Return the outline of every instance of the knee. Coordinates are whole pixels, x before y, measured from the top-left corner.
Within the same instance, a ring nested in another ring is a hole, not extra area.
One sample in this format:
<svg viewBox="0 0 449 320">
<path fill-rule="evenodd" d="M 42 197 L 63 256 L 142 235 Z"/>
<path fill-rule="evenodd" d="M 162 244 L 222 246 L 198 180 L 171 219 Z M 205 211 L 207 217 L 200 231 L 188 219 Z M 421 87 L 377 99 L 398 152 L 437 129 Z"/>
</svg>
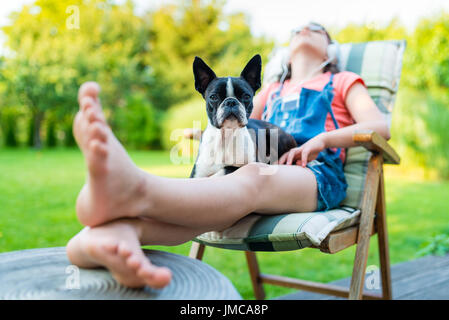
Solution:
<svg viewBox="0 0 449 320">
<path fill-rule="evenodd" d="M 234 172 L 234 174 L 238 175 L 244 179 L 240 179 L 245 185 L 245 189 L 249 191 L 253 191 L 257 195 L 262 187 L 265 187 L 269 181 L 271 175 L 269 174 L 273 167 L 267 164 L 260 162 L 253 162 L 243 166 Z"/>
</svg>

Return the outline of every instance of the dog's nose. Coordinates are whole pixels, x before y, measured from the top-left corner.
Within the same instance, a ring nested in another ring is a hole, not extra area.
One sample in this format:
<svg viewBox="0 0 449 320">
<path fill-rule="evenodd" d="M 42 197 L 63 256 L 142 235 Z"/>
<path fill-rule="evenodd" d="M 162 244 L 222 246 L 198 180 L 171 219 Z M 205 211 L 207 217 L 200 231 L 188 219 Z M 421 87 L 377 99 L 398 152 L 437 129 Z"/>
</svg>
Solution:
<svg viewBox="0 0 449 320">
<path fill-rule="evenodd" d="M 225 106 L 228 107 L 237 107 L 239 103 L 237 99 L 229 99 L 225 102 Z"/>
</svg>

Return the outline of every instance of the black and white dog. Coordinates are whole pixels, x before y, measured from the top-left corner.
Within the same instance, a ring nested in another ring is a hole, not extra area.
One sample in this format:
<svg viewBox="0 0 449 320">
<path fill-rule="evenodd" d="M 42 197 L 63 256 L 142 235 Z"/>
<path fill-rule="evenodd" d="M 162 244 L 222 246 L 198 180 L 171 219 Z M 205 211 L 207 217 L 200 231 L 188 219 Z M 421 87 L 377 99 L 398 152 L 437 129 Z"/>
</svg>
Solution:
<svg viewBox="0 0 449 320">
<path fill-rule="evenodd" d="M 261 86 L 261 55 L 255 55 L 244 68 L 239 77 L 217 77 L 211 68 L 199 57 L 195 57 L 193 68 L 196 90 L 201 93 L 206 102 L 206 108 L 208 119 L 207 127 L 201 136 L 199 152 L 190 177 L 207 177 L 215 175 L 225 175 L 248 163 L 256 161 L 267 163 L 272 163 L 289 150 L 297 146 L 296 142 L 293 137 L 278 127 L 268 122 L 249 118 L 253 108 L 253 97 L 255 93 Z"/>
</svg>

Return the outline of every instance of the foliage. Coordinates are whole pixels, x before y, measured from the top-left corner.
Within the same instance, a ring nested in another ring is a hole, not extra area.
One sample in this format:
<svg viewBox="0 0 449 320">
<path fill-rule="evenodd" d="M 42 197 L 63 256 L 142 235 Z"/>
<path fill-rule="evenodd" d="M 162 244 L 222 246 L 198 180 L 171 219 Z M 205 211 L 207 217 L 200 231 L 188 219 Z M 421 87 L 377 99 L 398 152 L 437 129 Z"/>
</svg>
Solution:
<svg viewBox="0 0 449 320">
<path fill-rule="evenodd" d="M 151 49 L 148 53 L 146 60 L 156 81 L 150 90 L 155 104 L 159 109 L 166 109 L 170 106 L 188 100 L 198 94 L 194 91 L 192 65 L 195 56 L 200 56 L 213 68 L 217 75 L 233 75 L 238 76 L 246 63 L 255 53 L 261 53 L 264 57 L 272 50 L 273 43 L 263 38 L 257 38 L 251 35 L 249 24 L 245 15 L 241 14 L 224 15 L 222 9 L 224 2 L 212 1 L 205 2 L 193 1 L 186 1 L 180 5 L 166 5 L 153 12 L 149 13 L 146 19 L 151 22 L 151 37 L 149 43 Z"/>
<path fill-rule="evenodd" d="M 145 51 L 147 36 L 142 20 L 134 15 L 132 6 L 128 3 L 120 6 L 101 1 L 37 0 L 34 5 L 24 6 L 22 10 L 11 17 L 12 25 L 3 28 L 11 54 L 5 60 L 2 70 L 8 92 L 16 97 L 18 102 L 28 107 L 33 120 L 34 134 L 34 147 L 40 147 L 40 128 L 47 112 L 53 113 L 56 117 L 63 118 L 68 114 L 73 114 L 77 108 L 76 98 L 79 85 L 89 79 L 95 79 L 102 84 L 105 106 L 121 105 L 118 97 L 122 97 L 134 86 L 145 87 L 147 73 L 142 71 L 143 67 L 141 53 Z M 67 19 L 66 8 L 74 5 L 78 6 L 82 18 L 79 28 L 70 28 L 66 25 Z"/>
<path fill-rule="evenodd" d="M 387 26 L 359 25 L 350 24 L 336 33 L 335 38 L 341 42 L 358 42 L 378 40 L 406 39 L 407 47 L 404 54 L 400 88 L 395 108 L 392 125 L 392 143 L 399 150 L 407 151 L 407 155 L 413 155 L 412 159 L 403 159 L 408 163 L 413 162 L 417 165 L 436 170 L 440 178 L 449 179 L 449 132 L 446 127 L 449 122 L 449 54 L 447 49 L 449 42 L 449 14 L 441 11 L 438 15 L 422 18 L 413 32 L 408 33 L 398 20 L 393 18 Z"/>
<path fill-rule="evenodd" d="M 22 10 L 11 15 L 11 25 L 3 27 L 9 52 L 1 65 L 3 80 L 7 87 L 7 94 L 15 97 L 17 102 L 28 108 L 29 130 L 33 145 L 38 148 L 41 144 L 41 128 L 47 117 L 56 120 L 56 128 L 50 122 L 46 129 L 63 131 L 65 145 L 71 145 L 71 121 L 77 109 L 76 96 L 80 84 L 87 80 L 95 80 L 101 84 L 103 106 L 114 130 L 122 131 L 124 121 L 118 120 L 128 102 L 129 97 L 136 95 L 145 100 L 155 109 L 154 117 L 159 117 L 173 105 L 189 99 L 195 95 L 191 65 L 195 55 L 200 55 L 215 67 L 217 71 L 238 76 L 245 62 L 256 52 L 266 54 L 273 46 L 272 42 L 252 36 L 246 18 L 243 14 L 223 15 L 222 10 L 223 2 L 212 1 L 204 2 L 192 1 L 177 5 L 165 5 L 142 16 L 137 16 L 130 1 L 118 5 L 111 1 L 91 0 L 37 0 L 34 4 L 23 6 Z M 122 132 L 123 141 L 130 141 L 130 147 L 159 147 L 161 137 L 157 130 L 142 131 L 141 127 L 128 126 L 130 138 L 125 138 Z M 79 28 L 70 26 L 72 15 L 71 7 L 76 7 L 79 12 Z M 149 138 L 148 131 L 154 131 Z"/>
<path fill-rule="evenodd" d="M 190 145 L 190 141 L 183 141 L 183 130 L 186 128 L 198 127 L 204 130 L 208 122 L 204 100 L 200 97 L 188 101 L 170 108 L 163 118 L 162 127 L 162 135 L 163 139 L 162 141 L 164 149 L 168 150 L 181 143 L 180 149 Z M 187 145 L 182 146 L 183 143 Z"/>
<path fill-rule="evenodd" d="M 55 131 L 56 122 L 54 118 L 52 116 L 52 118 L 47 120 L 46 123 L 46 146 L 49 147 L 54 147 L 57 145 L 56 130 Z"/>
<path fill-rule="evenodd" d="M 21 113 L 14 107 L 4 107 L 1 109 L 0 122 L 0 127 L 2 128 L 3 140 L 3 145 L 10 147 L 15 147 L 18 145 L 17 132 L 17 120 Z"/>
<path fill-rule="evenodd" d="M 136 95 L 126 97 L 126 104 L 123 106 L 116 109 L 112 122 L 115 128 L 115 134 L 120 141 L 131 148 L 138 148 L 140 149 L 158 146 L 158 137 L 160 136 L 159 129 L 160 131 L 159 124 L 160 112 L 154 108 L 142 94 Z"/>
<path fill-rule="evenodd" d="M 335 34 L 334 37 L 336 40 L 342 43 L 351 42 L 360 42 L 382 40 L 405 39 L 408 35 L 405 28 L 401 24 L 397 18 L 393 18 L 388 24 L 384 26 L 371 24 L 365 24 L 359 25 L 351 23 L 339 30 L 330 30 L 330 34 Z"/>
<path fill-rule="evenodd" d="M 405 111 L 414 115 L 424 123 L 423 130 L 419 132 L 420 138 L 412 148 L 423 157 L 425 166 L 436 169 L 439 173 L 441 178 L 449 179 L 449 131 L 447 130 L 449 121 L 449 54 L 447 49 L 449 42 L 449 13 L 442 12 L 437 15 L 421 19 L 412 36 L 408 38 L 407 54 L 404 60 L 404 85 L 413 89 L 420 94 L 423 105 L 413 102 L 409 104 Z M 419 113 L 414 112 L 416 108 L 423 110 Z"/>
<path fill-rule="evenodd" d="M 417 257 L 429 255 L 443 256 L 449 253 L 449 234 L 435 234 L 431 239 L 431 240 L 424 242 L 421 249 L 417 252 Z"/>
</svg>

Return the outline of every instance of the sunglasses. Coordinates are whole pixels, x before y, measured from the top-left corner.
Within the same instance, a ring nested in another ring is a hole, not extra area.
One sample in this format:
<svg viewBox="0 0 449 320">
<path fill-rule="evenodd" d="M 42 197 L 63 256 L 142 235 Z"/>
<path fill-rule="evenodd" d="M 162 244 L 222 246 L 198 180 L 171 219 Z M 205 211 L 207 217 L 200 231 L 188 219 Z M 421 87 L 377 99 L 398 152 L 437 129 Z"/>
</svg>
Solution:
<svg viewBox="0 0 449 320">
<path fill-rule="evenodd" d="M 301 26 L 296 28 L 292 30 L 291 35 L 293 36 L 300 33 L 300 32 L 306 28 L 313 32 L 316 32 L 326 34 L 326 30 L 322 26 L 313 24 L 308 24 L 310 25 Z"/>
</svg>

